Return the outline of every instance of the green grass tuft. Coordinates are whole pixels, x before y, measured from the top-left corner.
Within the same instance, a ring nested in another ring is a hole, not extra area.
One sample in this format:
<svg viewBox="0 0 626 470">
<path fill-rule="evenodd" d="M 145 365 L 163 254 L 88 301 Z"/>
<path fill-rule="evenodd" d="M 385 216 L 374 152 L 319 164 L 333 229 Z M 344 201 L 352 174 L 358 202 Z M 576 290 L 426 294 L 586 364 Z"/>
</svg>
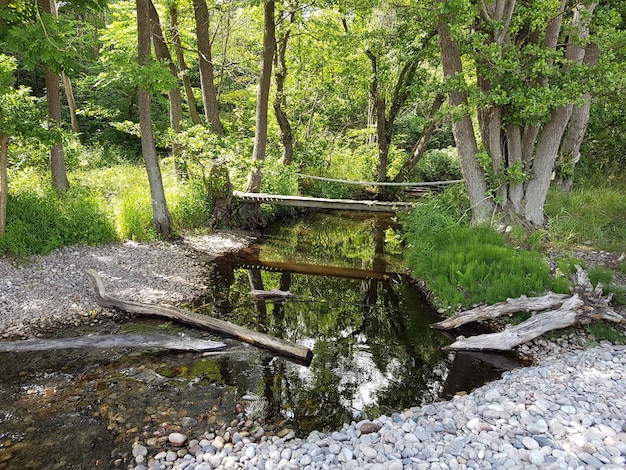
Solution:
<svg viewBox="0 0 626 470">
<path fill-rule="evenodd" d="M 609 251 L 622 251 L 626 246 L 626 198 L 622 189 L 610 187 L 587 187 L 574 190 L 569 195 L 555 190 L 550 192 L 544 208 L 549 218 L 550 243 L 558 247 L 569 247 L 576 245 L 591 244 L 598 249 Z"/>
<path fill-rule="evenodd" d="M 486 226 L 473 227 L 457 225 L 451 217 L 437 210 L 430 205 L 424 204 L 417 208 L 405 222 L 409 246 L 407 250 L 407 261 L 414 275 L 427 280 L 429 288 L 435 295 L 437 305 L 446 308 L 465 307 L 484 302 L 493 303 L 522 295 L 540 294 L 548 290 L 559 292 L 568 292 L 567 279 L 556 280 L 551 277 L 549 266 L 538 252 L 516 249 L 509 246 L 503 236 Z"/>
</svg>

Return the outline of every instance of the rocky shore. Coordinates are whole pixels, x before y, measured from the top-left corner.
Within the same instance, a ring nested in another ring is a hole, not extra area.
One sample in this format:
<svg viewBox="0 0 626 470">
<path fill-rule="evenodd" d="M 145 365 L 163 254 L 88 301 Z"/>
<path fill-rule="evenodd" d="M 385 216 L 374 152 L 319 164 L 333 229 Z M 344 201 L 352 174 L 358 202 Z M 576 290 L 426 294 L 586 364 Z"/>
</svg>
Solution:
<svg viewBox="0 0 626 470">
<path fill-rule="evenodd" d="M 499 380 L 452 399 L 357 423 L 345 424 L 343 428 L 326 433 L 316 431 L 303 440 L 288 430 L 264 430 L 262 422 L 248 420 L 242 410 L 239 420 L 219 429 L 208 429 L 198 425 L 181 429 L 172 429 L 129 443 L 126 458 L 117 460 L 116 467 L 136 470 L 241 468 L 258 469 L 361 469 L 515 468 L 546 469 L 626 468 L 626 380 L 624 348 L 605 343 L 591 347 L 582 329 L 553 341 L 541 339 L 520 348 L 520 352 L 535 360 L 536 365 L 508 372 Z M 184 303 L 199 297 L 206 291 L 206 266 L 215 256 L 242 248 L 252 241 L 246 233 L 217 232 L 206 236 L 186 238 L 174 244 L 129 242 L 92 247 L 67 247 L 46 256 L 35 256 L 26 260 L 0 258 L 0 338 L 5 340 L 40 336 L 65 325 L 93 324 L 114 317 L 115 313 L 103 309 L 96 303 L 90 279 L 84 273 L 84 269 L 94 269 L 100 273 L 108 289 L 123 298 L 153 303 Z"/>
<path fill-rule="evenodd" d="M 135 462 L 128 467 L 135 470 L 178 469 L 206 470 L 228 468 L 265 469 L 367 469 L 375 470 L 428 469 L 595 469 L 616 470 L 626 468 L 626 359 L 624 347 L 602 344 L 596 347 L 544 359 L 539 365 L 507 372 L 501 378 L 466 395 L 455 396 L 452 400 L 409 409 L 393 415 L 346 425 L 342 429 L 327 433 L 314 431 L 305 439 L 296 439 L 292 432 L 282 436 L 265 436 L 261 431 L 254 434 L 233 428 L 220 435 L 211 432 L 192 438 L 177 432 L 162 438 L 162 448 L 156 452 L 141 443 L 135 443 L 132 452 Z"/>
<path fill-rule="evenodd" d="M 35 256 L 25 259 L 0 258 L 0 339 L 19 339 L 43 335 L 49 331 L 68 326 L 75 326 L 93 323 L 115 316 L 114 312 L 104 310 L 96 302 L 91 278 L 85 274 L 85 269 L 93 269 L 99 273 L 109 290 L 122 298 L 149 303 L 167 303 L 176 305 L 196 299 L 205 293 L 207 264 L 217 256 L 242 249 L 253 241 L 252 236 L 245 232 L 227 231 L 217 231 L 208 235 L 184 238 L 175 243 L 140 243 L 132 242 L 107 244 L 99 246 L 78 246 L 64 247 L 45 256 Z"/>
</svg>

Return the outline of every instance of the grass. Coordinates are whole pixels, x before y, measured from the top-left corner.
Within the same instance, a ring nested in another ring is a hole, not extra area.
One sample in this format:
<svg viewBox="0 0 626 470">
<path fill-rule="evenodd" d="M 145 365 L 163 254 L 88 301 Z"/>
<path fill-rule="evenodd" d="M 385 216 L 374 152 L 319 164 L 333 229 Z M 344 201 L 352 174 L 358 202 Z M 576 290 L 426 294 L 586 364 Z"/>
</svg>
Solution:
<svg viewBox="0 0 626 470">
<path fill-rule="evenodd" d="M 569 293 L 568 277 L 582 261 L 572 256 L 563 256 L 558 263 L 558 275 L 552 275 L 542 252 L 549 247 L 565 251 L 583 245 L 597 249 L 621 252 L 626 249 L 626 191 L 620 187 L 600 187 L 578 189 L 568 195 L 555 191 L 550 193 L 546 205 L 549 221 L 548 228 L 529 232 L 516 227 L 507 238 L 488 227 L 473 227 L 458 224 L 459 216 L 468 203 L 458 193 L 452 198 L 446 193 L 426 200 L 413 214 L 403 221 L 408 242 L 407 261 L 414 275 L 426 280 L 435 297 L 435 304 L 449 311 L 461 307 L 467 308 L 477 303 L 493 303 L 522 295 L 539 295 L 549 290 L 562 293 Z M 594 283 L 602 282 L 605 293 L 613 293 L 613 303 L 619 305 L 626 303 L 626 289 L 613 283 L 613 271 L 602 268 L 589 269 L 590 280 Z M 626 270 L 626 260 L 619 269 Z"/>
<path fill-rule="evenodd" d="M 150 202 L 150 192 L 145 169 L 140 166 L 126 165 L 117 165 L 112 167 L 76 171 L 69 173 L 70 191 L 59 196 L 52 190 L 47 176 L 35 171 L 22 171 L 12 176 L 10 181 L 7 214 L 8 221 L 6 231 L 0 238 L 0 254 L 7 252 L 20 256 L 27 256 L 31 254 L 45 254 L 64 245 L 81 244 L 94 245 L 121 239 L 148 241 L 156 239 L 157 235 L 152 227 L 152 212 Z M 190 181 L 177 180 L 173 171 L 164 168 L 163 177 L 168 205 L 176 231 L 204 227 L 210 212 L 210 205 L 201 184 Z"/>
<path fill-rule="evenodd" d="M 407 262 L 414 275 L 426 279 L 430 290 L 434 293 L 436 306 L 449 310 L 484 302 L 493 303 L 522 295 L 540 294 L 547 290 L 558 292 L 569 292 L 566 278 L 552 278 L 548 265 L 539 252 L 515 248 L 507 244 L 505 238 L 488 226 L 474 227 L 459 225 L 449 216 L 430 204 L 424 204 L 417 208 L 405 222 L 409 246 L 407 250 Z"/>
<path fill-rule="evenodd" d="M 626 191 L 620 187 L 599 186 L 578 188 L 567 194 L 555 190 L 550 192 L 545 205 L 545 209 L 549 219 L 548 231 L 550 243 L 557 248 L 566 248 L 578 245 L 591 245 L 596 249 L 608 251 L 621 251 L 626 250 Z"/>
</svg>

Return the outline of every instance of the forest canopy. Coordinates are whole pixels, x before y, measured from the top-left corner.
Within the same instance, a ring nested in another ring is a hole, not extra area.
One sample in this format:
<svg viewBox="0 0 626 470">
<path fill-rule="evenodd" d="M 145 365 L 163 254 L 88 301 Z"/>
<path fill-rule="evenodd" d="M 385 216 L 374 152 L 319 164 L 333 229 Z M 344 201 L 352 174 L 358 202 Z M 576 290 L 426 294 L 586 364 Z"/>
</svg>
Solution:
<svg viewBox="0 0 626 470">
<path fill-rule="evenodd" d="M 202 186 L 221 223 L 231 209 L 224 199 L 231 189 L 343 198 L 354 188 L 299 179 L 298 174 L 381 182 L 426 181 L 463 178 L 474 222 L 492 221 L 495 213 L 510 222 L 533 226 L 545 224 L 544 205 L 548 187 L 557 183 L 568 189 L 581 171 L 617 174 L 625 162 L 623 104 L 625 44 L 623 3 L 557 0 L 472 2 L 466 0 L 392 3 L 376 1 L 329 2 L 220 0 L 50 1 L 0 0 L 0 142 L 1 146 L 0 233 L 4 230 L 10 176 L 30 167 L 45 168 L 56 191 L 63 194 L 71 186 L 66 172 L 143 161 L 148 172 L 154 229 L 167 238 L 173 231 L 160 169 L 170 163 L 180 177 Z"/>
</svg>

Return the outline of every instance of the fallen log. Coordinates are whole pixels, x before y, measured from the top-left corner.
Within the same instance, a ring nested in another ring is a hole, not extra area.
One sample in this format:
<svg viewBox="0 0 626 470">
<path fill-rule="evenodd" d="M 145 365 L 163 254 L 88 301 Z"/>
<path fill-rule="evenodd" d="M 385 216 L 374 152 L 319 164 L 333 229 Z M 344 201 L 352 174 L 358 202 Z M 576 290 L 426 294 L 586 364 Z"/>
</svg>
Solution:
<svg viewBox="0 0 626 470">
<path fill-rule="evenodd" d="M 157 334 L 134 334 L 132 335 L 102 335 L 48 339 L 36 338 L 14 341 L 0 342 L 0 352 L 25 352 L 85 348 L 130 348 L 169 349 L 179 351 L 186 351 L 203 352 L 221 350 L 227 347 L 225 343 L 196 339 L 184 336 L 179 337 Z"/>
<path fill-rule="evenodd" d="M 313 354 L 310 348 L 254 331 L 232 323 L 205 315 L 200 315 L 168 305 L 154 305 L 133 301 L 127 301 L 116 298 L 106 293 L 102 280 L 96 271 L 90 269 L 85 271 L 93 278 L 98 305 L 136 314 L 161 317 L 186 325 L 210 331 L 238 339 L 255 346 L 266 349 L 306 365 L 310 364 Z"/>
<path fill-rule="evenodd" d="M 608 304 L 612 296 L 602 297 L 602 287 L 599 283 L 594 289 L 586 273 L 578 265 L 573 295 L 560 298 L 555 294 L 548 294 L 544 297 L 511 299 L 500 303 L 482 307 L 458 314 L 454 317 L 434 325 L 439 328 L 450 329 L 471 321 L 496 318 L 502 315 L 515 313 L 517 311 L 537 311 L 551 308 L 551 310 L 535 314 L 521 324 L 506 327 L 503 331 L 469 337 L 460 336 L 448 348 L 454 350 L 489 350 L 506 351 L 538 337 L 549 331 L 561 329 L 578 324 L 586 324 L 600 319 L 618 323 L 626 323 L 626 319 L 614 311 Z M 536 302 L 535 306 L 531 305 L 530 301 Z"/>
<path fill-rule="evenodd" d="M 251 289 L 250 295 L 256 299 L 263 300 L 280 300 L 294 298 L 296 297 L 296 295 L 287 290 L 287 291 L 280 290 L 275 288 L 268 291 L 259 289 Z"/>
<path fill-rule="evenodd" d="M 524 296 L 514 299 L 507 299 L 506 301 L 491 305 L 481 306 L 458 313 L 442 321 L 431 325 L 435 328 L 444 330 L 457 328 L 467 323 L 494 319 L 504 315 L 509 315 L 519 312 L 533 312 L 545 310 L 551 308 L 559 307 L 570 296 L 565 294 L 559 294 L 549 293 L 540 297 L 528 297 Z"/>
</svg>

